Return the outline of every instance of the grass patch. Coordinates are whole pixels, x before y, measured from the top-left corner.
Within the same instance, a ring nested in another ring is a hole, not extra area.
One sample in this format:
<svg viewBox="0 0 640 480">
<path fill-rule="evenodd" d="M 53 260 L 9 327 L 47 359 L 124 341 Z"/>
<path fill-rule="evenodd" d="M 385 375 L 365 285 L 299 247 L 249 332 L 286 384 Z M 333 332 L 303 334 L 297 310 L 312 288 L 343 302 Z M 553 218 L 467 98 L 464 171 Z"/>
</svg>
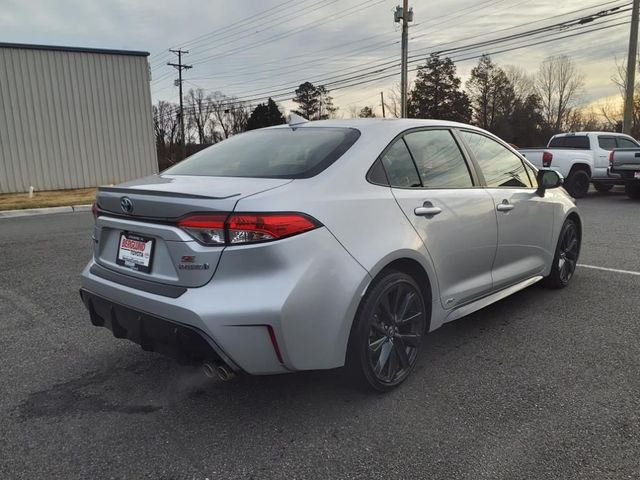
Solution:
<svg viewBox="0 0 640 480">
<path fill-rule="evenodd" d="M 36 191 L 31 199 L 27 193 L 10 193 L 0 194 L 0 211 L 5 210 L 36 208 L 90 204 L 94 202 L 96 194 L 96 188 L 85 188 L 79 189 L 48 191 Z"/>
</svg>

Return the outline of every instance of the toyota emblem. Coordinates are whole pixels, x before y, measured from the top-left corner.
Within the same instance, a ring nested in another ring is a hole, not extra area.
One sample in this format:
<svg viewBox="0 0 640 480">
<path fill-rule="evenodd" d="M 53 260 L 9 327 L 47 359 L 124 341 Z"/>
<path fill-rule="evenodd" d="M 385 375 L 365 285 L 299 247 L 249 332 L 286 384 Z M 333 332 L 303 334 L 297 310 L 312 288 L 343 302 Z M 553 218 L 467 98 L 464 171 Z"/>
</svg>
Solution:
<svg viewBox="0 0 640 480">
<path fill-rule="evenodd" d="M 122 197 L 120 201 L 121 208 L 123 212 L 128 214 L 132 212 L 133 208 L 133 204 L 131 200 L 127 197 Z"/>
</svg>

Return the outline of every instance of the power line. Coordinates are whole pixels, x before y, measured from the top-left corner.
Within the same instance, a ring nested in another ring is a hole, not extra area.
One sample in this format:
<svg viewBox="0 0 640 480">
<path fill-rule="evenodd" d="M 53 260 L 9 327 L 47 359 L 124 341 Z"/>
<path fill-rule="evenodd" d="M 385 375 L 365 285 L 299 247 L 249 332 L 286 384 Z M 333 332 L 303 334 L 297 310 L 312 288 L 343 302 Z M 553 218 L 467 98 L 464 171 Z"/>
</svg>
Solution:
<svg viewBox="0 0 640 480">
<path fill-rule="evenodd" d="M 363 68 L 365 64 L 357 65 L 349 69 L 351 72 L 343 73 L 332 76 L 307 80 L 314 84 L 321 84 L 327 87 L 331 86 L 343 81 L 349 81 L 358 79 L 367 76 L 381 73 L 399 66 L 396 58 L 392 56 L 393 60 L 376 64 L 370 67 Z M 542 35 L 553 29 L 557 29 L 565 25 L 579 20 L 586 17 L 581 17 L 547 27 L 546 29 L 535 29 L 534 31 L 522 32 L 517 36 L 511 35 L 491 40 L 491 44 L 503 43 L 537 35 Z M 409 56 L 409 63 L 413 64 L 420 61 L 432 53 L 444 54 L 462 52 L 481 47 L 486 47 L 485 42 L 464 45 L 456 48 L 426 51 Z M 267 98 L 267 94 L 276 95 L 286 92 L 292 93 L 296 87 L 292 87 L 291 83 L 299 84 L 302 79 L 295 82 L 289 82 L 274 86 L 265 89 L 246 92 L 243 96 L 237 97 L 241 100 L 245 98 L 250 98 L 259 95 L 266 95 L 258 98 Z M 584 28 L 584 24 L 574 24 L 573 28 Z M 617 11 L 609 15 L 617 15 L 625 11 Z M 280 86 L 284 88 L 276 88 Z"/>
<path fill-rule="evenodd" d="M 557 36 L 543 40 L 509 47 L 501 50 L 487 51 L 482 53 L 493 55 L 530 47 L 590 33 L 616 27 L 617 26 L 628 24 L 630 22 L 626 21 L 610 25 L 606 25 L 579 31 L 571 34 Z M 391 73 L 386 73 L 380 72 L 380 75 L 372 78 L 362 79 L 352 78 L 334 82 L 335 86 L 330 89 L 332 91 L 344 89 L 380 81 L 397 75 L 398 71 L 395 70 Z M 248 102 L 256 102 L 270 98 L 281 101 L 289 99 L 294 92 L 291 90 L 286 92 L 280 93 L 273 92 L 269 95 L 260 96 L 249 99 L 245 97 L 234 98 L 230 100 L 229 105 L 243 101 Z M 470 56 L 463 57 L 462 53 L 458 53 L 453 59 L 458 62 L 462 62 L 479 58 L 483 54 L 470 54 Z M 410 69 L 411 72 L 418 70 L 419 66 Z M 398 64 L 394 65 L 397 69 Z"/>
</svg>

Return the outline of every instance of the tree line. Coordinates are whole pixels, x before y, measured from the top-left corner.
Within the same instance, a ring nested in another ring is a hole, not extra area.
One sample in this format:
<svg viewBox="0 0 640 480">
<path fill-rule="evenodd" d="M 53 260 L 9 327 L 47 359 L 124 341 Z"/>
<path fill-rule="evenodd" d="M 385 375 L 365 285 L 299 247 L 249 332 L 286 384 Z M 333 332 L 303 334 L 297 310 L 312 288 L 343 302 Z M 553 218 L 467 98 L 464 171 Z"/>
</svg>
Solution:
<svg viewBox="0 0 640 480">
<path fill-rule="evenodd" d="M 454 63 L 450 58 L 432 54 L 418 70 L 416 79 L 409 89 L 407 111 L 410 118 L 428 118 L 469 123 L 479 126 L 518 146 L 543 146 L 551 135 L 564 131 L 598 130 L 621 131 L 622 109 L 618 104 L 601 105 L 598 111 L 579 108 L 584 89 L 584 76 L 570 59 L 565 55 L 546 58 L 533 75 L 516 66 L 496 64 L 489 55 L 483 55 L 463 86 Z M 247 103 L 219 92 L 208 94 L 202 89 L 188 90 L 184 99 L 185 135 L 188 155 L 240 132 L 285 123 L 283 111 L 272 98 L 251 108 Z M 152 107 L 159 163 L 161 170 L 181 159 L 179 110 L 176 104 L 160 101 Z M 293 101 L 298 106 L 292 112 L 311 120 L 334 118 L 339 115 L 329 91 L 323 86 L 305 82 L 296 89 Z M 384 106 L 388 116 L 400 116 L 400 97 L 398 88 L 393 88 L 387 92 Z M 632 134 L 636 137 L 640 136 L 640 91 L 636 94 Z M 351 105 L 348 114 L 352 117 L 375 117 L 373 105 L 360 108 Z M 612 79 L 624 96 L 626 68 L 618 66 Z"/>
</svg>

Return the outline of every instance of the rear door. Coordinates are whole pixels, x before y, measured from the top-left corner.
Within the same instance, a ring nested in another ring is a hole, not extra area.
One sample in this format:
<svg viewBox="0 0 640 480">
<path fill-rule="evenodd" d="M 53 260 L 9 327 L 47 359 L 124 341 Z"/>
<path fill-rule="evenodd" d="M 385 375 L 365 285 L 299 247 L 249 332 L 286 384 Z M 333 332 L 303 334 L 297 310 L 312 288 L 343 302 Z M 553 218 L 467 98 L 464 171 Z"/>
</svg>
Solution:
<svg viewBox="0 0 640 480">
<path fill-rule="evenodd" d="M 536 179 L 532 177 L 521 158 L 499 142 L 488 136 L 475 131 L 461 130 L 460 135 L 477 164 L 487 186 L 487 191 L 492 197 L 498 225 L 498 244 L 492 272 L 494 289 L 500 289 L 540 274 L 552 261 L 554 249 L 552 245 L 553 205 L 535 193 L 537 189 Z"/>
<path fill-rule="evenodd" d="M 488 293 L 492 287 L 491 272 L 497 241 L 496 217 L 491 196 L 478 185 L 451 131 L 444 129 L 429 129 L 408 132 L 389 147 L 381 158 L 397 202 L 422 239 L 435 266 L 443 307 L 447 309 L 467 302 Z"/>
</svg>

